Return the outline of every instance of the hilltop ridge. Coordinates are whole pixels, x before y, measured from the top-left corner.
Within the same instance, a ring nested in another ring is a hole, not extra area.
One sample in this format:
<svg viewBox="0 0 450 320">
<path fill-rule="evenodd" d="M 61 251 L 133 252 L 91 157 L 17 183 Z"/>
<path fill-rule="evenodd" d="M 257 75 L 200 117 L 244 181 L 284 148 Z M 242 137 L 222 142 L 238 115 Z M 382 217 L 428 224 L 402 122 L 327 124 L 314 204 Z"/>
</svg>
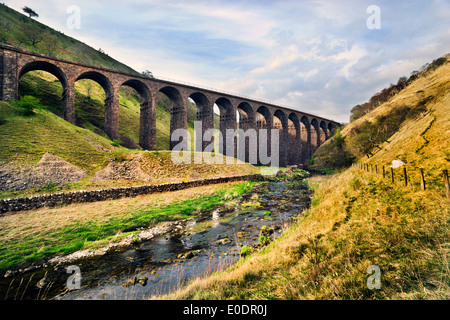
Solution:
<svg viewBox="0 0 450 320">
<path fill-rule="evenodd" d="M 322 145 L 313 156 L 316 168 L 331 168 L 348 166 L 353 162 L 359 162 L 389 166 L 393 160 L 401 160 L 413 169 L 424 168 L 433 176 L 439 175 L 441 170 L 448 166 L 450 159 L 450 149 L 448 144 L 450 140 L 450 63 L 450 53 L 438 59 L 442 63 L 435 67 L 432 62 L 424 70 L 417 74 L 414 80 L 407 86 L 378 107 L 341 128 L 337 135 Z M 337 163 L 332 157 L 336 154 L 341 155 L 341 159 L 346 158 L 346 163 Z"/>
<path fill-rule="evenodd" d="M 57 57 L 71 61 L 83 63 L 129 73 L 138 74 L 138 72 L 130 67 L 114 59 L 100 49 L 95 49 L 88 45 L 82 42 L 18 12 L 4 4 L 0 4 L 0 41 L 6 43 L 21 47 L 31 51 Z"/>
<path fill-rule="evenodd" d="M 119 129 L 120 139 L 111 141 L 104 131 L 104 109 L 105 93 L 102 87 L 94 81 L 86 79 L 77 81 L 75 85 L 75 104 L 76 126 L 62 120 L 62 104 L 63 88 L 58 79 L 50 73 L 43 71 L 31 71 L 21 77 L 19 83 L 19 99 L 28 96 L 36 98 L 30 101 L 37 101 L 33 116 L 24 116 L 18 113 L 16 102 L 0 102 L 0 168 L 1 198 L 6 197 L 84 188 L 88 189 L 121 185 L 171 182 L 238 174 L 255 173 L 258 169 L 248 164 L 232 166 L 172 166 L 169 153 L 163 150 L 169 149 L 170 133 L 170 100 L 163 94 L 158 92 L 156 102 L 156 151 L 148 152 L 141 149 L 139 145 L 140 107 L 140 96 L 133 88 L 121 86 L 119 93 Z M 28 50 L 119 71 L 138 74 L 135 70 L 117 61 L 106 54 L 22 14 L 0 3 L 0 41 L 24 47 Z M 54 165 L 44 161 L 48 157 L 57 157 L 64 168 L 72 168 L 73 174 L 68 174 L 78 179 L 64 179 L 55 169 Z M 193 137 L 193 122 L 196 118 L 197 110 L 195 104 L 187 102 L 188 129 Z M 218 127 L 219 116 L 215 114 L 214 123 Z M 37 34 L 39 39 L 33 42 L 31 36 Z M 81 170 L 85 175 L 75 174 Z M 35 172 L 46 172 L 36 176 Z"/>
</svg>

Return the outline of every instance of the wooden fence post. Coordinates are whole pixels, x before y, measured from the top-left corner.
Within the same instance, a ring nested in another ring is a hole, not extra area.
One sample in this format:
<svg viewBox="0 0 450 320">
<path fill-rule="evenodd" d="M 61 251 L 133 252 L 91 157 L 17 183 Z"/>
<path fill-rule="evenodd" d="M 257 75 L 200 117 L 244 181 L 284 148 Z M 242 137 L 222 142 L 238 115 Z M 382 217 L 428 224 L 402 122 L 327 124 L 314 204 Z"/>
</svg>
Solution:
<svg viewBox="0 0 450 320">
<path fill-rule="evenodd" d="M 404 176 L 404 180 L 405 186 L 408 186 L 408 180 L 406 167 L 404 165 L 403 170 Z"/>
<path fill-rule="evenodd" d="M 394 171 L 392 167 L 390 167 L 391 173 L 391 180 L 393 184 L 395 182 L 394 177 Z"/>
<path fill-rule="evenodd" d="M 443 172 L 444 180 L 446 191 L 447 197 L 449 201 L 450 199 L 450 187 L 448 175 L 448 171 L 446 170 L 441 171 Z"/>
<path fill-rule="evenodd" d="M 421 188 L 423 191 L 426 190 L 425 178 L 424 177 L 424 172 L 423 168 L 420 168 L 421 182 Z"/>
</svg>

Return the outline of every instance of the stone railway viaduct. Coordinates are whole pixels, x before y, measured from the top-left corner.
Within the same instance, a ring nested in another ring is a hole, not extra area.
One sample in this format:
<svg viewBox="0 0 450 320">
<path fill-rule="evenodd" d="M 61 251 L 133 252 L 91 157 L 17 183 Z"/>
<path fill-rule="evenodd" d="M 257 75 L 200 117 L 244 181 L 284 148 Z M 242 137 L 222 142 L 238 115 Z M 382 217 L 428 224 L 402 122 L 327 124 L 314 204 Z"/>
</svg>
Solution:
<svg viewBox="0 0 450 320">
<path fill-rule="evenodd" d="M 6 45 L 0 45 L 0 100 L 17 99 L 19 94 L 19 79 L 28 72 L 38 70 L 49 72 L 60 81 L 64 89 L 63 98 L 63 117 L 67 121 L 75 125 L 75 82 L 82 79 L 90 79 L 101 85 L 105 92 L 104 130 L 111 139 L 119 138 L 119 89 L 123 86 L 133 87 L 140 96 L 140 126 L 139 143 L 142 148 L 152 150 L 156 143 L 156 96 L 159 91 L 165 94 L 171 101 L 170 133 L 179 128 L 187 129 L 187 108 L 188 98 L 192 99 L 197 107 L 197 121 L 202 121 L 202 131 L 213 128 L 214 104 L 220 108 L 220 130 L 224 137 L 220 147 L 221 154 L 225 148 L 225 133 L 227 129 L 248 129 L 253 128 L 257 131 L 262 128 L 268 129 L 279 128 L 280 166 L 309 163 L 312 154 L 334 131 L 340 123 L 299 111 L 239 96 L 170 81 L 146 77 L 64 60 L 27 51 Z M 203 148 L 211 142 L 204 143 Z M 171 141 L 171 148 L 175 145 Z M 239 121 L 236 120 L 239 113 Z"/>
</svg>

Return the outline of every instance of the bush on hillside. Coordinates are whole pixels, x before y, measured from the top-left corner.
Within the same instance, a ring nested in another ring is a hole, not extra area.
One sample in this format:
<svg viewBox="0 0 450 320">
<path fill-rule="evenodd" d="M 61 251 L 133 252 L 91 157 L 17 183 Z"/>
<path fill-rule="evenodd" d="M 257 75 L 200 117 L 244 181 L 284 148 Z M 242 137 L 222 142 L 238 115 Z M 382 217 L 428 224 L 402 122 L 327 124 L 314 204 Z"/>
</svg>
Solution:
<svg viewBox="0 0 450 320">
<path fill-rule="evenodd" d="M 399 77 L 397 84 L 390 84 L 390 86 L 382 90 L 371 97 L 368 102 L 354 106 L 351 110 L 350 121 L 351 122 L 361 117 L 370 112 L 382 104 L 387 101 L 392 97 L 397 94 L 415 80 L 421 75 L 426 74 L 437 69 L 439 67 L 443 65 L 447 62 L 447 57 L 441 57 L 434 60 L 430 63 L 425 64 L 418 70 L 412 72 L 409 78 L 405 77 Z"/>
<path fill-rule="evenodd" d="M 10 103 L 16 108 L 16 111 L 19 115 L 24 116 L 32 116 L 36 114 L 34 109 L 44 109 L 44 107 L 40 104 L 40 100 L 32 96 L 26 96 L 23 97 L 19 100 L 14 100 Z"/>
<path fill-rule="evenodd" d="M 324 144 L 320 146 L 318 150 L 314 153 L 313 158 L 313 162 L 310 167 L 315 170 L 334 169 L 338 169 L 348 167 L 353 163 L 354 157 L 351 152 L 350 152 L 345 140 L 341 134 L 341 128 L 338 128 L 335 135 L 328 141 Z"/>
<path fill-rule="evenodd" d="M 401 125 L 408 116 L 411 116 L 411 110 L 415 109 L 408 106 L 402 106 L 392 110 L 387 114 L 379 115 L 374 122 L 367 121 L 367 120 L 362 123 L 353 130 L 346 142 L 350 152 L 353 156 L 358 158 L 366 156 L 370 158 L 373 154 L 374 149 L 379 148 L 381 144 L 389 139 L 394 134 L 398 131 Z M 419 106 L 419 110 L 423 110 L 423 106 Z"/>
</svg>

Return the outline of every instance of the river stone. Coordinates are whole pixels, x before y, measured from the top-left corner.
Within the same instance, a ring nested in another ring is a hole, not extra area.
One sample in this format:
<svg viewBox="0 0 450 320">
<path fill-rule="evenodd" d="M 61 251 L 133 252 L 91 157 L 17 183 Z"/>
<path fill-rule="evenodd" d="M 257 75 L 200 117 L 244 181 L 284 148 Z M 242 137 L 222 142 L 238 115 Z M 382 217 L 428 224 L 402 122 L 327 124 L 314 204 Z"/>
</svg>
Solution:
<svg viewBox="0 0 450 320">
<path fill-rule="evenodd" d="M 141 277 L 140 279 L 139 277 L 138 283 L 142 285 L 142 286 L 146 286 L 147 282 L 148 282 L 148 278 L 146 277 Z"/>
<path fill-rule="evenodd" d="M 137 278 L 136 276 L 132 278 L 128 280 L 128 282 L 123 286 L 127 287 L 134 286 L 137 282 Z"/>
<path fill-rule="evenodd" d="M 46 276 L 40 280 L 36 285 L 37 288 L 42 289 L 48 282 L 46 278 Z"/>
</svg>

